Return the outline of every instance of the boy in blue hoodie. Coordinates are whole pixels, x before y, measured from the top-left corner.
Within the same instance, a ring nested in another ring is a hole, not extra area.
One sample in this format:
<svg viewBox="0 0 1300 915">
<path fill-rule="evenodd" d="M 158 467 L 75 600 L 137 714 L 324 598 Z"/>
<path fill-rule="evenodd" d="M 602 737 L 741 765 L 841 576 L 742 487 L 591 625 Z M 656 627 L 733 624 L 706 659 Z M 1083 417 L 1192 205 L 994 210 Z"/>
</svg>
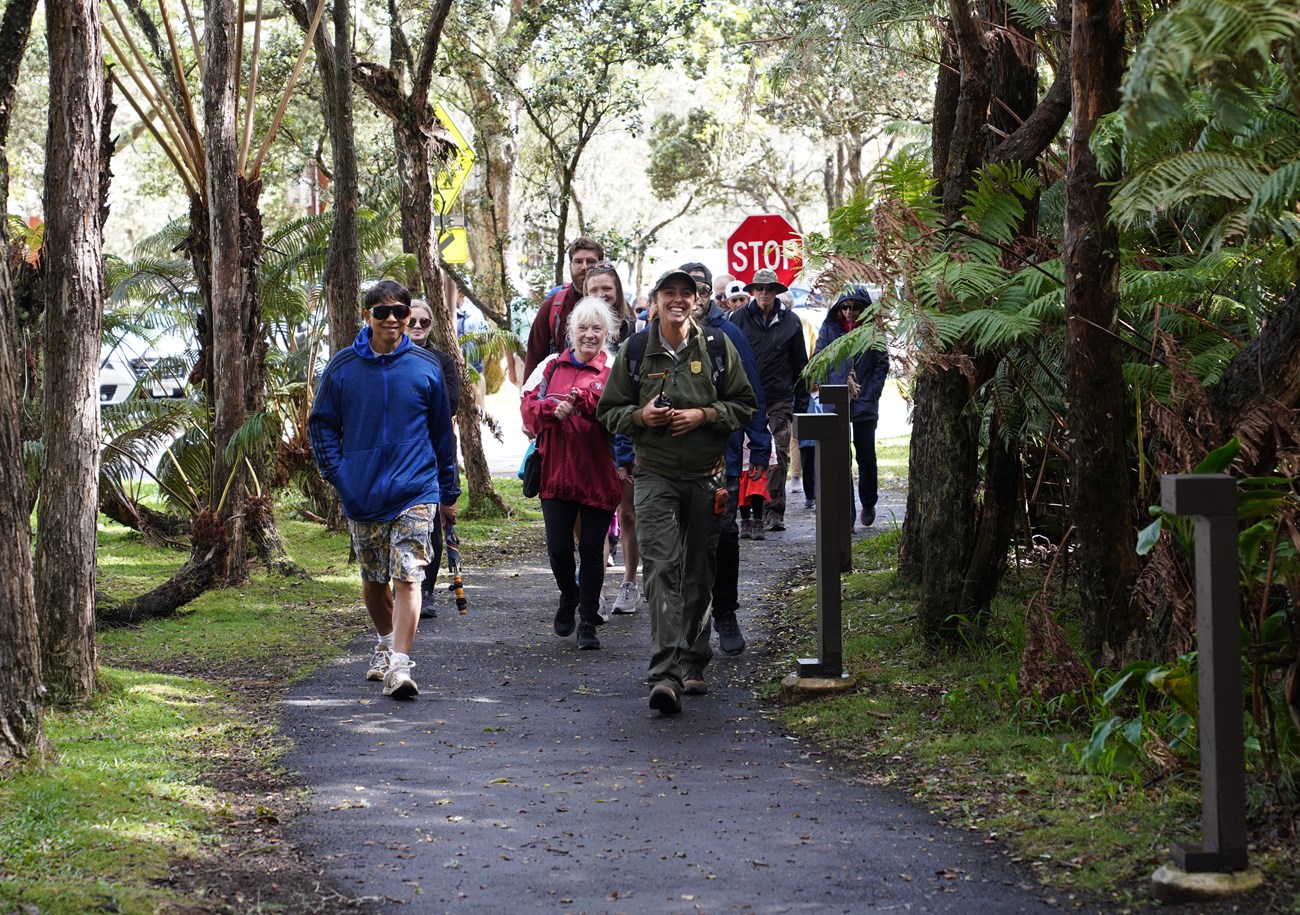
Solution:
<svg viewBox="0 0 1300 915">
<path fill-rule="evenodd" d="M 400 284 L 386 279 L 372 286 L 365 299 L 364 326 L 352 346 L 335 354 L 323 374 L 308 423 L 312 449 L 323 477 L 338 490 L 361 568 L 363 599 L 379 637 L 366 679 L 383 681 L 383 694 L 397 699 L 418 696 L 418 687 L 410 675 L 410 653 L 418 623 L 420 584 L 430 552 L 429 527 L 434 511 L 440 512 L 444 526 L 454 524 L 459 487 L 448 397 L 441 367 L 434 353 L 413 345 L 405 333 L 411 312 L 409 292 Z"/>
</svg>

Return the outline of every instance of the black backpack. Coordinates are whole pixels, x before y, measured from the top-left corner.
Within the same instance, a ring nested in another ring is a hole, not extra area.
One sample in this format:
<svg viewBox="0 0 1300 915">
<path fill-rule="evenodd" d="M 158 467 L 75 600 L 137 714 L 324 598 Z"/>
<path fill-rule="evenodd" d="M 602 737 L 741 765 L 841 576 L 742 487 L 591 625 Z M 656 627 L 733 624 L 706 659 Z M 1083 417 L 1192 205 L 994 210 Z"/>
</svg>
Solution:
<svg viewBox="0 0 1300 915">
<path fill-rule="evenodd" d="M 639 387 L 642 369 L 649 338 L 650 328 L 646 328 L 628 338 L 625 358 L 628 374 L 635 388 Z M 705 338 L 706 346 L 712 366 L 711 380 L 715 388 L 725 369 L 726 343 L 721 331 L 713 327 L 701 327 L 700 331 Z"/>
</svg>

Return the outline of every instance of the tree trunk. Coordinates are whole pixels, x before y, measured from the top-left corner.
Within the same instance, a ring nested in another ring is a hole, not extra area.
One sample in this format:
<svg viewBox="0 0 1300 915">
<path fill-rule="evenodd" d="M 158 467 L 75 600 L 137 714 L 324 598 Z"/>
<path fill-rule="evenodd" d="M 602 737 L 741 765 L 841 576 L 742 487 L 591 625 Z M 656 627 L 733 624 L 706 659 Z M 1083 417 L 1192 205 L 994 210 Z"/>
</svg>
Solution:
<svg viewBox="0 0 1300 915">
<path fill-rule="evenodd" d="M 218 516 L 205 511 L 195 518 L 191 527 L 192 550 L 191 556 L 177 573 L 162 584 L 137 598 L 115 604 L 103 600 L 96 609 L 99 622 L 110 625 L 135 625 L 150 619 L 168 616 L 219 582 L 225 555 L 228 551 L 225 539 L 225 525 Z"/>
<path fill-rule="evenodd" d="M 918 611 L 919 637 L 932 647 L 955 639 L 962 592 L 975 533 L 978 475 L 978 430 L 975 413 L 967 407 L 977 383 L 953 366 L 967 362 L 967 371 L 974 375 L 966 347 L 959 342 L 947 353 L 947 364 L 922 367 L 917 376 L 913 428 L 909 460 L 909 499 L 900 550 L 900 573 L 920 583 L 922 603 Z M 936 126 L 947 154 L 935 179 L 942 192 L 944 213 L 949 222 L 959 219 L 963 197 L 984 157 L 990 91 L 988 40 L 965 0 L 950 0 L 959 79 L 954 102 L 950 83 L 941 78 L 936 101 L 936 122 L 940 104 L 952 113 L 943 117 L 953 126 L 950 133 Z"/>
<path fill-rule="evenodd" d="M 10 269 L 10 254 L 7 225 L 0 222 L 0 609 L 0 717 L 0 772 L 7 770 L 13 762 L 43 755 L 49 751 L 42 725 L 44 689 L 41 682 L 40 644 L 32 570 L 30 516 L 20 417 L 22 402 L 19 380 L 23 373 L 18 358 L 17 306 Z M 0 20 L 0 214 L 7 213 L 8 163 L 5 152 L 15 89 L 37 2 L 33 0 L 10 0 Z"/>
<path fill-rule="evenodd" d="M 328 316 L 330 353 L 336 353 L 350 345 L 356 336 L 359 324 L 360 259 L 357 232 L 359 185 L 352 103 L 352 57 L 350 3 L 336 2 L 333 6 L 333 42 L 322 28 L 317 30 L 315 40 L 316 57 L 323 73 L 322 105 L 330 138 L 333 170 L 333 219 L 323 281 Z"/>
<path fill-rule="evenodd" d="M 100 488 L 98 511 L 114 521 L 140 533 L 145 542 L 154 545 L 174 544 L 180 538 L 184 538 L 188 530 L 188 522 L 181 517 L 160 512 L 134 500 L 125 499 L 121 493 L 111 488 Z"/>
<path fill-rule="evenodd" d="M 1285 302 L 1267 318 L 1256 338 L 1233 358 L 1217 383 L 1207 391 L 1210 405 L 1224 438 L 1240 435 L 1247 444 L 1272 449 L 1273 441 L 1258 441 L 1261 430 L 1272 430 L 1274 418 L 1300 405 L 1300 285 L 1290 292 Z M 1253 469 L 1260 474 L 1268 472 L 1269 463 L 1257 461 Z M 1206 443 L 1213 449 L 1224 442 Z"/>
<path fill-rule="evenodd" d="M 14 295 L 9 270 L 9 247 L 6 228 L 0 225 L 0 608 L 0 724 L 0 773 L 9 767 L 10 762 L 43 755 L 48 750 L 42 729 L 43 689 L 41 679 L 41 649 L 34 592 L 27 488 L 20 423 L 21 397 L 18 382 L 20 372 L 17 360 L 17 330 Z M 16 57 L 8 58 L 16 63 L 22 56 L 21 45 Z M 32 11 L 28 9 L 26 19 L 29 24 Z"/>
<path fill-rule="evenodd" d="M 1119 235 L 1107 220 L 1109 193 L 1088 143 L 1098 118 L 1118 108 L 1124 63 L 1122 6 L 1119 0 L 1075 0 L 1073 7 L 1073 124 L 1070 137 L 1064 238 L 1067 398 L 1070 405 L 1071 507 L 1079 545 L 1079 596 L 1083 617 L 1085 650 L 1104 662 L 1123 660 L 1136 646 L 1143 623 L 1130 598 L 1137 574 L 1134 505 L 1125 444 L 1126 392 L 1115 318 L 1119 300 Z"/>
<path fill-rule="evenodd" d="M 399 132 L 404 150 L 398 160 L 407 162 L 407 172 L 403 175 L 404 197 L 409 193 L 409 209 L 404 199 L 403 212 L 409 212 L 416 245 L 416 256 L 433 320 L 432 332 L 436 344 L 455 358 L 463 382 L 458 421 L 468 492 L 468 514 L 505 514 L 504 502 L 494 488 L 482 446 L 479 407 L 466 371 L 464 358 L 457 337 L 453 312 L 444 292 L 443 276 L 438 263 L 438 249 L 433 214 L 433 189 L 429 148 L 423 131 L 404 129 Z"/>
<path fill-rule="evenodd" d="M 990 424 L 988 447 L 985 453 L 983 493 L 976 532 L 959 605 L 961 617 L 983 630 L 988 618 L 991 605 L 1006 569 L 1008 552 L 1020 513 L 1017 502 L 1023 473 L 1019 449 L 1016 445 L 1008 446 L 1003 440 L 996 415 Z"/>
<path fill-rule="evenodd" d="M 500 327 L 510 329 L 512 320 L 511 305 L 517 293 L 513 280 L 515 274 L 511 261 L 511 207 L 517 152 L 514 120 L 490 90 L 484 75 L 468 79 L 475 112 L 474 124 L 479 155 L 484 177 L 479 189 L 470 196 L 465 206 L 467 238 L 474 267 L 475 287 L 485 313 Z"/>
<path fill-rule="evenodd" d="M 957 368 L 930 369 L 918 375 L 912 429 L 926 432 L 913 435 L 909 458 L 909 487 L 906 520 L 900 549 L 899 574 L 920 584 L 921 593 L 918 614 L 918 634 L 924 643 L 935 648 L 956 636 L 963 581 L 974 534 L 974 506 L 978 433 L 973 412 L 968 409 L 973 387 Z"/>
<path fill-rule="evenodd" d="M 68 0 L 47 7 L 50 94 L 44 200 L 45 214 L 46 305 L 42 483 L 38 506 L 35 584 L 42 636 L 42 667 L 49 700 L 60 705 L 82 704 L 92 696 L 95 684 L 94 599 L 100 437 L 98 373 L 103 304 L 102 241 L 100 215 L 100 142 L 104 108 L 103 64 L 97 0 Z"/>
</svg>

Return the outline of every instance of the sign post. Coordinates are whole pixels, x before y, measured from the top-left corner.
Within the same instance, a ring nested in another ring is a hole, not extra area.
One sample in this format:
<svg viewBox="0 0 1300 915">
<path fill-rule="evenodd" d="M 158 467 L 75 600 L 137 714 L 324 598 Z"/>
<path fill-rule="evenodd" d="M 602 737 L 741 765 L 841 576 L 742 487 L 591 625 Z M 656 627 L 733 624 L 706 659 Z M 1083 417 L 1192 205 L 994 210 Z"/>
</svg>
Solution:
<svg viewBox="0 0 1300 915">
<path fill-rule="evenodd" d="M 773 269 L 782 285 L 790 286 L 802 268 L 802 236 L 780 215 L 758 215 L 747 217 L 731 235 L 727 243 L 728 271 L 740 282 L 749 284 L 755 271 L 761 269 Z"/>
</svg>

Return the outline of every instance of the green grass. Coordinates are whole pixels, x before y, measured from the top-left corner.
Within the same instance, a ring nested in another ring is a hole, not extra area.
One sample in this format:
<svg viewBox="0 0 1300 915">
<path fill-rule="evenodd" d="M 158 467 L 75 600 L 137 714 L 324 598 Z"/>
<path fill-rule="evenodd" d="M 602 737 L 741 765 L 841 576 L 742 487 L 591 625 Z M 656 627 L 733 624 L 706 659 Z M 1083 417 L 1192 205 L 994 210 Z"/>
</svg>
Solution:
<svg viewBox="0 0 1300 915">
<path fill-rule="evenodd" d="M 216 857 L 234 798 L 213 787 L 215 771 L 273 775 L 279 751 L 265 697 L 335 656 L 369 624 L 360 597 L 358 568 L 348 562 L 348 536 L 293 519 L 293 505 L 279 504 L 276 520 L 293 559 L 310 573 L 310 580 L 294 580 L 252 568 L 249 583 L 239 588 L 209 590 L 173 616 L 132 628 L 111 628 L 97 632 L 101 690 L 88 709 L 47 712 L 44 728 L 56 755 L 0 781 L 0 912 L 79 915 L 86 912 L 152 913 L 179 904 L 194 906 L 199 900 L 181 897 L 166 882 L 178 861 Z M 168 579 L 186 561 L 187 552 L 145 545 L 136 533 L 100 517 L 97 586 L 103 596 L 119 600 L 136 596 Z M 506 549 L 523 522 L 541 520 L 538 502 L 522 498 L 518 479 L 494 480 L 513 518 L 461 519 L 456 528 L 467 556 Z"/>
<path fill-rule="evenodd" d="M 210 851 L 220 825 L 220 794 L 203 785 L 203 772 L 239 747 L 267 739 L 261 728 L 240 723 L 222 693 L 203 681 L 105 668 L 100 672 L 103 689 L 91 706 L 77 712 L 48 714 L 45 729 L 58 754 L 57 761 L 27 770 L 0 785 L 0 911 L 37 911 L 49 915 L 96 911 L 151 912 L 176 897 L 161 885 L 173 860 Z"/>
<path fill-rule="evenodd" d="M 907 478 L 908 470 L 910 435 L 877 440 L 876 446 L 879 484 L 883 487 L 900 485 Z"/>
<path fill-rule="evenodd" d="M 1066 748 L 1067 742 L 1087 742 L 1092 722 L 1063 723 L 1052 716 L 1046 703 L 1022 695 L 1015 682 L 1021 666 L 1025 596 L 1041 584 L 1037 570 L 1011 571 L 1002 591 L 1012 596 L 996 602 L 986 637 L 957 653 L 936 655 L 922 648 L 915 636 L 915 595 L 893 572 L 899 534 L 890 532 L 855 542 L 855 572 L 844 577 L 844 666 L 857 682 L 852 692 L 784 708 L 780 714 L 786 727 L 829 748 L 869 773 L 873 782 L 893 784 L 959 826 L 1009 847 L 1015 859 L 1027 864 L 1051 892 L 1071 898 L 1103 899 L 1120 906 L 1152 904 L 1147 889 L 1152 871 L 1169 860 L 1169 845 L 1176 841 L 1200 841 L 1200 788 L 1195 767 L 1170 777 L 1152 778 L 1149 773 L 1109 779 L 1085 772 Z M 815 654 L 815 593 L 806 586 L 794 588 L 786 629 L 808 635 L 790 648 L 792 656 Z M 1285 900 L 1297 876 L 1295 856 L 1275 849 L 1252 849 L 1252 865 L 1270 872 Z"/>
</svg>

